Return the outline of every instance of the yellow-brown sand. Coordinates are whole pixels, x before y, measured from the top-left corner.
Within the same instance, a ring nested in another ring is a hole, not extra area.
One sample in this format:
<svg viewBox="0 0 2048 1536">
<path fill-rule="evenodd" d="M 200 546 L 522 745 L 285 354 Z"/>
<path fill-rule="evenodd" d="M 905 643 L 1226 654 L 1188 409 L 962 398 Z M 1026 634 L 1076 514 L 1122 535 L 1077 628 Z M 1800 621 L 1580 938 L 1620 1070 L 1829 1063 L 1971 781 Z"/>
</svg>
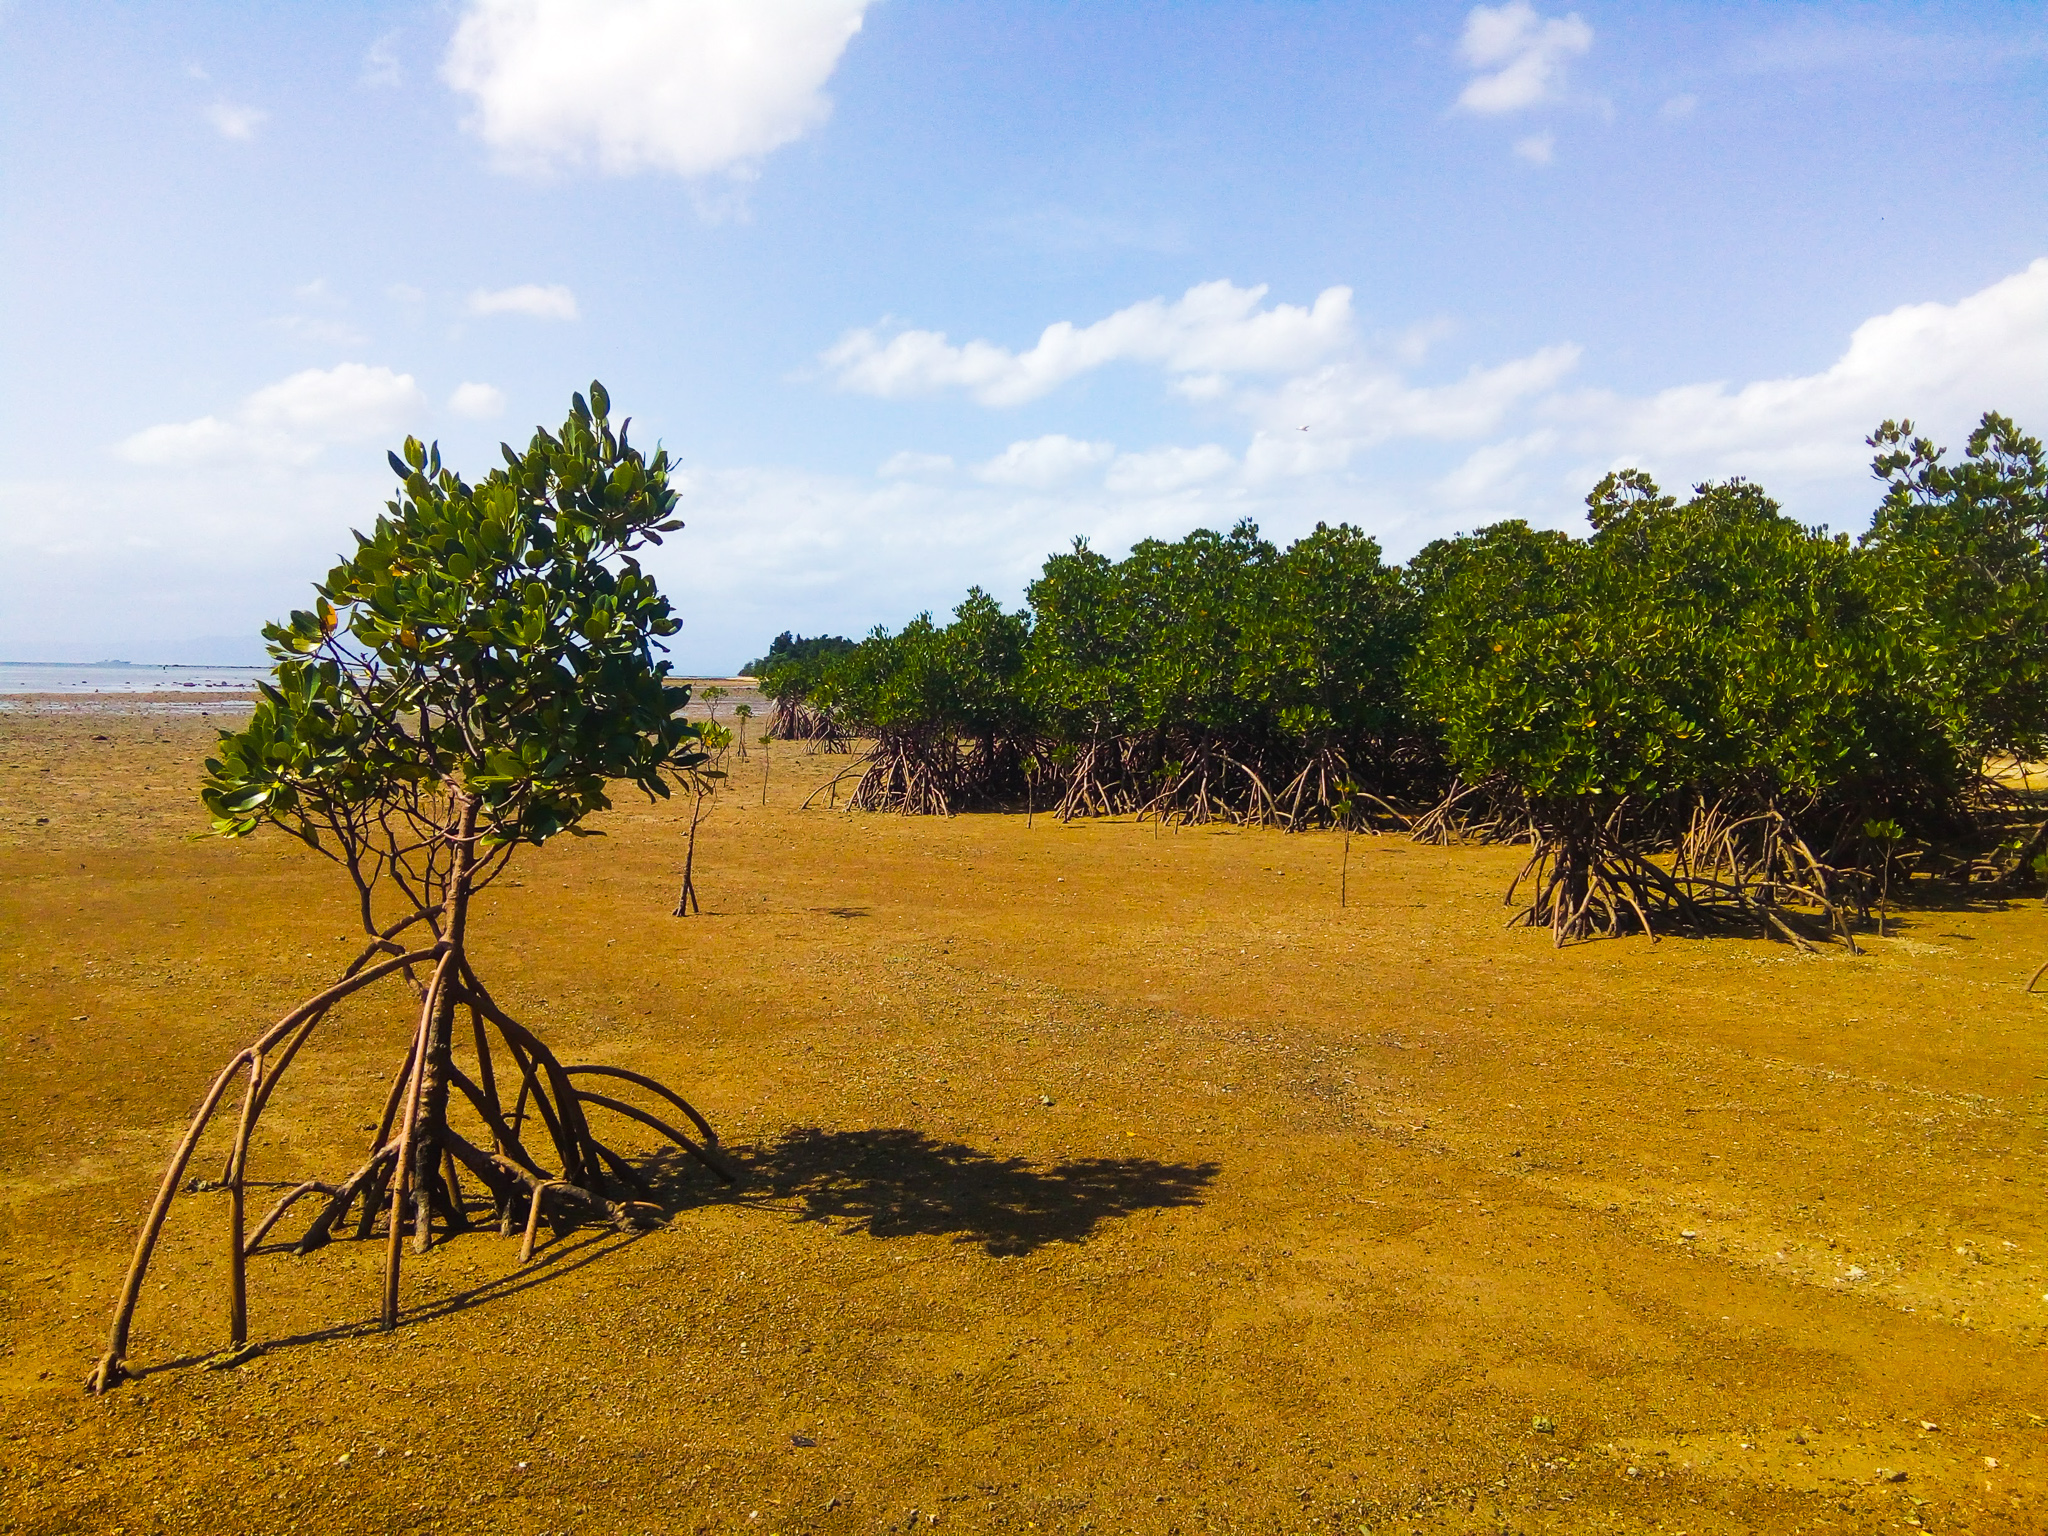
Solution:
<svg viewBox="0 0 2048 1536">
<path fill-rule="evenodd" d="M 235 1370 L 195 1368 L 225 1338 L 221 1207 L 184 1197 L 146 1288 L 132 1358 L 150 1374 L 97 1401 L 79 1392 L 160 1165 L 217 1064 L 353 953 L 344 885 L 318 858 L 274 835 L 236 846 L 207 840 L 191 787 L 217 718 L 149 713 L 135 703 L 0 714 L 0 1291 L 0 1528 L 19 1531 L 870 1532 L 916 1528 L 1011 1532 L 2040 1530 L 2048 1527 L 2048 1267 L 2043 1261 L 2044 1003 L 2021 990 L 2048 947 L 2040 903 L 1910 912 L 1860 960 L 1735 939 L 1595 942 L 1558 953 L 1543 935 L 1501 927 L 1516 852 L 1355 839 L 1342 911 L 1336 837 L 984 816 L 920 821 L 797 808 L 845 760 L 773 748 L 763 809 L 758 745 L 703 830 L 697 864 L 704 914 L 675 920 L 679 809 L 623 799 L 602 837 L 529 853 L 476 914 L 473 947 L 494 991 L 568 1054 L 658 1073 L 706 1110 L 749 1173 L 737 1190 L 679 1177 L 672 1224 L 634 1239 L 586 1227 L 518 1267 L 516 1242 L 466 1235 L 409 1262 L 404 1325 L 372 1333 L 380 1243 L 254 1262 L 251 1327 L 266 1351 Z M 282 1182 L 354 1167 L 410 1025 L 401 994 L 350 1009 L 292 1068 L 255 1155 L 254 1178 Z"/>
</svg>

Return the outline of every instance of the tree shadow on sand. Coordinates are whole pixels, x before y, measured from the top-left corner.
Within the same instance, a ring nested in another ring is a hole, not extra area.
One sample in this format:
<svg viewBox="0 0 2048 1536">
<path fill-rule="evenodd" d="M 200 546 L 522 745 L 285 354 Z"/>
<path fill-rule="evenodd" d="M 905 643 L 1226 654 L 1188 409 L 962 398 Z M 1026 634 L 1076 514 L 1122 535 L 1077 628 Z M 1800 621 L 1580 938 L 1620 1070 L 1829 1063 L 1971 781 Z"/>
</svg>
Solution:
<svg viewBox="0 0 2048 1536">
<path fill-rule="evenodd" d="M 990 1256 L 1020 1256 L 1050 1243 L 1083 1241 L 1103 1222 L 1139 1211 L 1197 1204 L 1219 1170 L 1217 1163 L 1175 1164 L 1144 1158 L 1087 1158 L 1044 1167 L 903 1128 L 832 1131 L 801 1127 L 770 1144 L 738 1153 L 748 1202 L 794 1205 L 802 1218 L 881 1238 L 926 1235 L 979 1244 Z"/>
<path fill-rule="evenodd" d="M 1179 1164 L 1144 1158 L 1088 1158 L 1041 1166 L 903 1128 L 832 1131 L 801 1127 L 764 1146 L 724 1149 L 742 1171 L 737 1187 L 714 1183 L 678 1154 L 661 1154 L 635 1163 L 637 1174 L 674 1223 L 695 1210 L 730 1203 L 796 1213 L 799 1218 L 874 1237 L 943 1236 L 978 1245 L 993 1258 L 1028 1254 L 1050 1243 L 1083 1242 L 1104 1222 L 1145 1210 L 1196 1205 L 1221 1169 L 1217 1163 Z M 463 1289 L 413 1294 L 402 1322 L 411 1327 L 505 1300 L 596 1265 L 647 1235 L 588 1225 L 578 1212 L 561 1211 L 545 1218 L 555 1237 L 537 1251 L 531 1263 Z M 383 1331 L 377 1320 L 364 1318 L 262 1341 L 230 1356 L 192 1356 L 152 1364 L 139 1375 L 209 1364 L 220 1365 L 312 1343 L 376 1336 Z M 472 1202 L 479 1229 L 488 1213 L 481 1202 Z"/>
</svg>

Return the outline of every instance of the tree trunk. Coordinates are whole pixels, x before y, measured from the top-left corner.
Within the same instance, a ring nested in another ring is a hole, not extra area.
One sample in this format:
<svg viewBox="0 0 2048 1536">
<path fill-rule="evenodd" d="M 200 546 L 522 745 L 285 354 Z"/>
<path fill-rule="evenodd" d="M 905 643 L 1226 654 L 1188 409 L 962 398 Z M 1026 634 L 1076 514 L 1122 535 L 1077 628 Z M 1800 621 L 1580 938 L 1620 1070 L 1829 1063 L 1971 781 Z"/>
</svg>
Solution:
<svg viewBox="0 0 2048 1536">
<path fill-rule="evenodd" d="M 418 1096 L 418 1115 L 411 1140 L 415 1252 L 424 1252 L 430 1243 L 435 1194 L 445 1191 L 440 1172 L 446 1158 L 445 1128 L 451 1083 L 449 1077 L 457 999 L 454 978 L 462 966 L 478 807 L 475 798 L 457 791 L 455 802 L 457 813 L 449 888 L 448 958 L 437 971 L 437 983 L 429 1007 L 427 1041 Z M 403 1212 L 394 1206 L 393 1228 L 400 1223 Z"/>
<path fill-rule="evenodd" d="M 141 1232 L 115 1309 L 106 1350 L 88 1380 L 88 1390 L 102 1393 L 130 1375 L 125 1359 L 130 1329 L 157 1241 L 199 1142 L 237 1077 L 247 1074 L 248 1087 L 224 1179 L 204 1187 L 229 1192 L 229 1339 L 234 1352 L 248 1346 L 244 1264 L 288 1209 L 307 1194 L 322 1194 L 327 1202 L 295 1248 L 303 1254 L 325 1246 L 353 1204 L 363 1204 L 357 1236 L 368 1239 L 378 1215 L 388 1213 L 381 1324 L 395 1328 L 408 1211 L 416 1250 L 428 1245 L 437 1208 L 453 1231 L 468 1230 L 456 1167 L 459 1163 L 493 1194 L 505 1232 L 524 1198 L 529 1257 L 544 1191 L 556 1202 L 629 1232 L 661 1212 L 637 1200 L 616 1201 L 606 1192 L 612 1177 L 645 1195 L 647 1184 L 620 1156 L 592 1135 L 585 1108 L 597 1107 L 654 1130 L 728 1183 L 737 1177 L 703 1116 L 663 1084 L 617 1067 L 562 1065 L 541 1041 L 496 1006 L 466 960 L 466 918 L 476 868 L 477 800 L 451 785 L 450 858 L 444 901 L 382 931 L 336 984 L 294 1009 L 229 1061 L 203 1099 L 165 1173 Z M 335 1182 L 301 1180 L 246 1236 L 243 1197 L 252 1134 L 279 1077 L 332 1006 L 382 979 L 429 965 L 434 968 L 422 992 L 410 1047 L 391 1090 L 367 1160 L 351 1177 Z M 702 1144 L 636 1104 L 576 1088 L 578 1074 L 618 1079 L 653 1093 L 678 1109 L 703 1138 Z M 521 1092 L 507 1122 L 485 1027 L 494 1027 L 521 1072 Z M 491 1151 L 475 1146 L 448 1124 L 451 1090 L 459 1090 L 485 1123 Z M 472 1010 L 480 1087 L 452 1061 L 457 1007 Z M 394 953 L 399 931 L 446 913 L 432 947 Z M 530 1102 L 561 1171 L 546 1170 L 547 1147 L 526 1148 L 519 1130 Z"/>
</svg>

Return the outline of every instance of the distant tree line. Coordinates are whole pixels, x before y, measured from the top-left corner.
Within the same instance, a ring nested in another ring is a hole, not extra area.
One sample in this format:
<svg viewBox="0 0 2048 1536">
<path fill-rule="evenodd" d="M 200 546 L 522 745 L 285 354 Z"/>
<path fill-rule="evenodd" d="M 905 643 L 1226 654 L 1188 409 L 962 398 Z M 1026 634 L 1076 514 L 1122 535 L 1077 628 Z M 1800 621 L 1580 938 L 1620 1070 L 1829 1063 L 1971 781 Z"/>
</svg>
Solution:
<svg viewBox="0 0 2048 1536">
<path fill-rule="evenodd" d="M 837 719 L 812 700 L 812 693 L 829 670 L 856 651 L 856 642 L 846 637 L 823 635 L 808 638 L 785 630 L 775 638 L 766 654 L 741 669 L 741 675 L 753 676 L 773 707 L 764 732 L 768 737 L 819 742 L 829 750 L 846 751 L 848 738 Z"/>
<path fill-rule="evenodd" d="M 807 637 L 785 630 L 771 642 L 768 652 L 743 666 L 737 675 L 760 678 L 774 668 L 813 663 L 853 649 L 856 643 L 847 637 L 822 635 Z"/>
<path fill-rule="evenodd" d="M 1886 422 L 1869 440 L 1884 493 L 1871 526 L 1858 540 L 1799 524 L 1747 480 L 1701 485 L 1681 501 L 1635 470 L 1607 475 L 1587 498 L 1592 531 L 1580 538 L 1511 521 L 1431 544 L 1401 568 L 1358 528 L 1323 526 L 1282 550 L 1250 524 L 1142 543 L 1114 562 L 1080 542 L 1049 559 L 1015 614 L 975 587 L 944 625 L 926 615 L 855 643 L 781 636 L 755 671 L 776 704 L 775 735 L 869 742 L 851 804 L 920 814 L 1039 803 L 1063 816 L 1136 813 L 1174 821 L 1402 827 L 1421 837 L 1526 840 L 1533 853 L 1516 886 L 1527 920 L 1567 938 L 1735 918 L 1802 943 L 1880 914 L 1895 869 L 2007 884 L 2032 878 L 2048 838 L 2012 769 L 2048 749 L 2048 462 L 2038 441 L 1991 413 L 1955 462 L 1906 423 Z"/>
</svg>

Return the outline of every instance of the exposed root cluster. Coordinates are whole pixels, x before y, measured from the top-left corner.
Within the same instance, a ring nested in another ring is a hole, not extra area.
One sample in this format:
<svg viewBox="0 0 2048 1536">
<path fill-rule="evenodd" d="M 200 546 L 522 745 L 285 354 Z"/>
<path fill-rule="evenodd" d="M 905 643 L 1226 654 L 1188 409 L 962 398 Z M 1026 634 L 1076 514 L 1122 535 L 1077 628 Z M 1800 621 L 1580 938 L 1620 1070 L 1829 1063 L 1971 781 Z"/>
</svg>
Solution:
<svg viewBox="0 0 2048 1536">
<path fill-rule="evenodd" d="M 464 841 L 445 905 L 423 910 L 379 933 L 338 982 L 289 1013 L 233 1057 L 213 1081 L 171 1159 L 141 1231 L 114 1315 L 107 1349 L 88 1380 L 89 1391 L 104 1392 L 126 1378 L 130 1330 L 152 1254 L 180 1188 L 227 1194 L 229 1351 L 247 1347 L 246 1263 L 295 1209 L 311 1202 L 315 1214 L 290 1248 L 301 1255 L 323 1247 L 352 1226 L 356 1240 L 371 1240 L 381 1224 L 386 1245 L 381 1320 L 388 1329 L 399 1319 L 401 1261 L 408 1233 L 414 1253 L 426 1251 L 436 1235 L 473 1229 L 464 1176 L 485 1190 L 500 1234 L 522 1233 L 521 1263 L 531 1259 L 540 1219 L 596 1218 L 624 1231 L 662 1218 L 647 1179 L 592 1126 L 600 1113 L 652 1130 L 726 1181 L 735 1176 L 708 1121 L 676 1093 L 650 1077 L 608 1065 L 568 1065 L 496 1003 L 470 966 L 462 940 L 471 869 Z M 310 1038 L 345 999 L 393 975 L 413 983 L 419 1003 L 418 1022 L 363 1162 L 345 1177 L 297 1182 L 248 1230 L 246 1200 L 251 1141 L 276 1088 Z M 233 1136 L 217 1182 L 186 1181 L 187 1169 L 237 1081 L 244 1083 Z M 435 942 L 408 951 L 399 936 L 424 923 Z M 450 1115 L 451 1100 L 466 1106 L 473 1135 L 459 1130 Z M 457 1017 L 467 1016 L 466 1052 L 457 1060 Z M 655 1108 L 617 1096 L 634 1089 Z"/>
<path fill-rule="evenodd" d="M 898 812 L 909 815 L 949 815 L 961 801 L 965 761 L 959 742 L 949 736 L 884 735 L 860 761 L 860 774 L 847 802 L 849 809 Z"/>
<path fill-rule="evenodd" d="M 1720 802 L 1697 801 L 1681 831 L 1673 832 L 1670 806 L 1639 807 L 1624 797 L 1602 816 L 1574 802 L 1563 807 L 1531 806 L 1525 832 L 1534 849 L 1504 898 L 1512 906 L 1522 891 L 1530 894 L 1511 922 L 1550 929 L 1558 945 L 1595 935 L 1639 931 L 1654 937 L 1677 926 L 1696 933 L 1711 924 L 1736 922 L 1811 952 L 1816 946 L 1794 921 L 1813 923 L 1856 953 L 1852 924 L 1859 910 L 1858 883 L 1816 856 L 1788 817 L 1774 806 L 1737 813 Z"/>
<path fill-rule="evenodd" d="M 1783 811 L 1771 805 L 1742 814 L 1703 800 L 1697 803 L 1672 855 L 1673 875 L 1697 906 L 1724 905 L 1809 952 L 1815 947 L 1788 922 L 1787 907 L 1808 909 L 1822 916 L 1830 933 L 1856 952 L 1851 926 L 1851 908 L 1868 917 L 1860 882 L 1822 862 Z"/>
<path fill-rule="evenodd" d="M 767 734 L 777 739 L 812 743 L 814 748 L 829 753 L 846 753 L 850 751 L 850 737 L 831 711 L 793 696 L 786 695 L 775 700 L 767 726 Z"/>
<path fill-rule="evenodd" d="M 1603 820 L 1587 816 L 1541 830 L 1527 862 L 1511 884 L 1503 900 L 1511 906 L 1526 882 L 1533 895 L 1510 923 L 1550 928 L 1557 946 L 1600 932 L 1611 936 L 1625 930 L 1632 918 L 1644 933 L 1656 934 L 1658 920 L 1674 912 L 1692 914 L 1690 899 L 1669 874 L 1628 844 L 1626 832 L 1626 805 L 1622 805 Z"/>
<path fill-rule="evenodd" d="M 1175 824 L 1223 823 L 1296 829 L 1338 825 L 1369 831 L 1406 828 L 1411 820 L 1389 798 L 1358 787 L 1354 765 L 1337 749 L 1279 758 L 1280 772 L 1260 758 L 1205 740 L 1179 744 L 1159 738 L 1098 738 L 1061 752 L 1003 738 L 963 740 L 939 733 L 888 733 L 871 743 L 852 769 L 816 789 L 805 804 L 839 805 L 844 782 L 855 780 L 843 797 L 846 809 L 944 815 L 970 809 L 1045 809 L 1058 818 L 1130 815 Z"/>
<path fill-rule="evenodd" d="M 1498 786 L 1484 782 L 1470 783 L 1454 776 L 1446 792 L 1410 820 L 1406 829 L 1412 840 L 1438 847 L 1468 842 L 1483 843 L 1522 842 L 1536 836 L 1529 808 L 1523 797 L 1503 793 Z"/>
</svg>

